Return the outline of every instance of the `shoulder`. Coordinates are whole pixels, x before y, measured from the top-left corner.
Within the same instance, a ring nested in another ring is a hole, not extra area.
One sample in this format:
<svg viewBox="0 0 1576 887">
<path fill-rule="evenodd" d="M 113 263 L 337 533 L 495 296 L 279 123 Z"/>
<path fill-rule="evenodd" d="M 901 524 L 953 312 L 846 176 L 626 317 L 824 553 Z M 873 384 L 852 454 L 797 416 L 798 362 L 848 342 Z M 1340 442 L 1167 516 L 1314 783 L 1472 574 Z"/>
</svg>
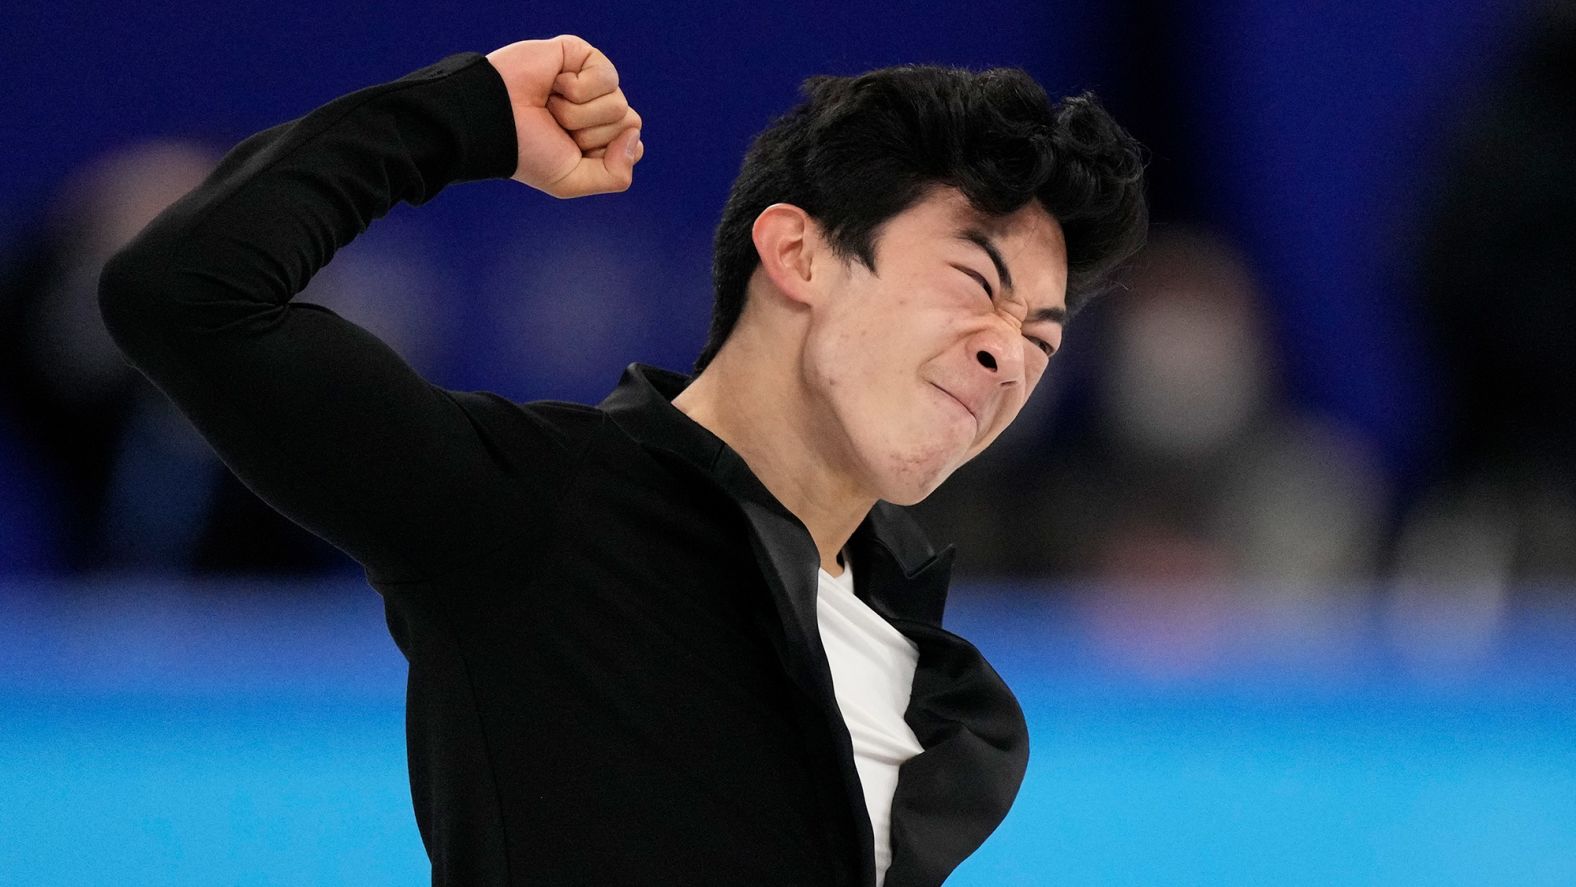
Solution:
<svg viewBox="0 0 1576 887">
<path fill-rule="evenodd" d="M 443 394 L 465 414 L 474 430 L 494 451 L 494 457 L 505 467 L 540 472 L 544 466 L 543 462 L 574 457 L 582 453 L 608 422 L 606 414 L 598 408 L 582 404 L 556 401 L 516 402 L 492 391 L 464 391 L 442 390 Z"/>
</svg>

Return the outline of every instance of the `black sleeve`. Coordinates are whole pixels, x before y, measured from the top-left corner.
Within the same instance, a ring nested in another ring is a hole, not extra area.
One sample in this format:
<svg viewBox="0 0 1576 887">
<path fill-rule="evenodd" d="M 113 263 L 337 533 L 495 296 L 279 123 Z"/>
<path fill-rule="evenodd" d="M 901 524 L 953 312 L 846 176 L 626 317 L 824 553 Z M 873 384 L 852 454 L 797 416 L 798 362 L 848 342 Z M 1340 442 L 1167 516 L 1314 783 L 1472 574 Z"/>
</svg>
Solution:
<svg viewBox="0 0 1576 887">
<path fill-rule="evenodd" d="M 290 301 L 340 248 L 402 200 L 419 206 L 452 182 L 511 175 L 516 165 L 514 125 L 505 86 L 494 68 L 478 53 L 451 57 L 390 83 L 353 92 L 293 121 L 254 135 L 233 149 L 204 183 L 167 210 L 104 267 L 99 303 L 108 329 L 131 363 L 175 402 L 238 478 L 279 512 L 348 553 L 377 576 L 394 582 L 428 578 L 495 544 L 498 509 L 509 494 L 510 472 L 475 412 L 498 400 L 446 391 L 424 380 L 383 342 L 322 306 Z"/>
</svg>

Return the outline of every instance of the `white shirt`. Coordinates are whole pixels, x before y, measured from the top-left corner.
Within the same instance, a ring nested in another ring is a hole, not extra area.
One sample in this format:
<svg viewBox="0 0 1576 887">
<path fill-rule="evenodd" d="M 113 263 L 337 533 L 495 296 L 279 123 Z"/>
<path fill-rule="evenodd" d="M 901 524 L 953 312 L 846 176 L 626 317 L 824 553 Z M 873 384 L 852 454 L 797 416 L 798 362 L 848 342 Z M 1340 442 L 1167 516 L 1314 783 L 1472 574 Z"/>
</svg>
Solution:
<svg viewBox="0 0 1576 887">
<path fill-rule="evenodd" d="M 890 865 L 890 812 L 900 764 L 924 750 L 902 717 L 909 703 L 918 656 L 917 646 L 854 595 L 852 569 L 846 565 L 841 575 L 837 577 L 818 569 L 817 615 L 821 638 L 831 670 L 837 702 L 851 736 L 856 765 L 875 838 L 875 861 L 878 887 Z"/>
</svg>

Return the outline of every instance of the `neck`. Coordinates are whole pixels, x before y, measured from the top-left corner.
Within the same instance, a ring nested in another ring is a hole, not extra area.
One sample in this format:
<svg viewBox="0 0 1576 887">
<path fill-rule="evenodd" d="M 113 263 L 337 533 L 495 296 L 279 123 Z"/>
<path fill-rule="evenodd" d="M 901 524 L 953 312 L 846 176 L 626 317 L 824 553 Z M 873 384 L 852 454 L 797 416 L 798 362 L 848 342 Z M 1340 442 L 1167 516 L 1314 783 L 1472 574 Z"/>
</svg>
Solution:
<svg viewBox="0 0 1576 887">
<path fill-rule="evenodd" d="M 768 491 L 806 526 L 818 550 L 821 567 L 834 576 L 842 574 L 838 555 L 876 501 L 835 464 L 825 444 L 816 440 L 817 419 L 805 397 L 790 381 L 798 377 L 748 353 L 748 341 L 730 342 L 713 361 L 673 402 L 675 407 L 724 441 L 737 452 Z"/>
</svg>

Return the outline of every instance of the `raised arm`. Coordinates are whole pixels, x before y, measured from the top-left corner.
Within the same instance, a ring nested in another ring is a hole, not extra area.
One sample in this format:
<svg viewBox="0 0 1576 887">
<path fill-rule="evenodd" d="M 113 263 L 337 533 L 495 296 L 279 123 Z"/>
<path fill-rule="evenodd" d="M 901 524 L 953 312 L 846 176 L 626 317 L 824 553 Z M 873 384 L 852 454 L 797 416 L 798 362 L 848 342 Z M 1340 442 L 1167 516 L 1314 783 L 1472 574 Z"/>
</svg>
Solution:
<svg viewBox="0 0 1576 887">
<path fill-rule="evenodd" d="M 496 508 L 536 482 L 490 430 L 501 402 L 490 396 L 446 391 L 423 380 L 394 352 L 368 332 L 320 306 L 290 301 L 336 252 L 399 201 L 420 205 L 453 182 L 511 176 L 560 197 L 625 189 L 641 151 L 638 117 L 628 108 L 608 60 L 576 37 L 510 44 L 489 56 L 459 54 L 393 82 L 348 94 L 298 119 L 252 136 L 230 152 L 204 184 L 172 206 L 104 267 L 99 300 L 108 329 L 131 363 L 174 401 L 237 476 L 272 507 L 344 550 L 384 581 L 416 581 L 447 571 L 502 540 Z"/>
</svg>

